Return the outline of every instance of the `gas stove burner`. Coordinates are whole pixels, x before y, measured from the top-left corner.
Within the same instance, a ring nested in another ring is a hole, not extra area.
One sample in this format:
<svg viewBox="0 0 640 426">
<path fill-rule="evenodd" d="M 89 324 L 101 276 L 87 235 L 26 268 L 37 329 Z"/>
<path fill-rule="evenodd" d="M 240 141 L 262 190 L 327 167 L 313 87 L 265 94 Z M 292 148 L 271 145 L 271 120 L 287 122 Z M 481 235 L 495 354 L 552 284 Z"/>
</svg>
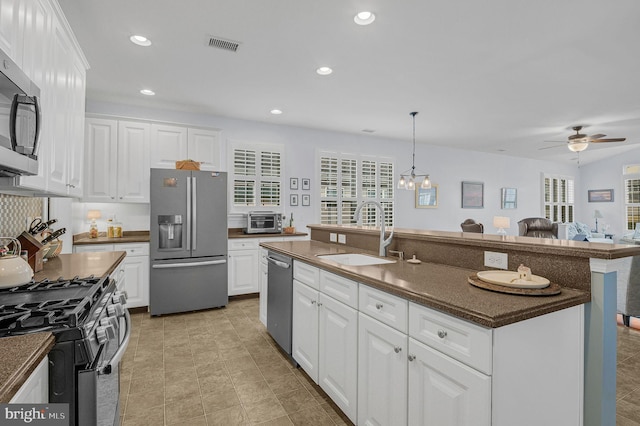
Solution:
<svg viewBox="0 0 640 426">
<path fill-rule="evenodd" d="M 21 334 L 27 331 L 38 331 L 54 329 L 75 327 L 83 321 L 90 311 L 92 303 L 91 298 L 87 297 L 80 299 L 52 300 L 40 303 L 26 303 L 15 305 L 4 305 L 0 306 L 0 336 L 5 336 L 13 334 Z"/>
<path fill-rule="evenodd" d="M 99 282 L 102 279 L 91 276 L 84 278 L 80 278 L 77 276 L 72 279 L 66 279 L 60 278 L 54 281 L 47 279 L 40 281 L 33 281 L 17 286 L 5 289 L 4 290 L 8 292 L 36 291 L 56 289 L 60 288 L 79 287 L 87 287 L 92 286 Z M 0 294 L 2 294 L 2 290 L 0 290 Z"/>
</svg>

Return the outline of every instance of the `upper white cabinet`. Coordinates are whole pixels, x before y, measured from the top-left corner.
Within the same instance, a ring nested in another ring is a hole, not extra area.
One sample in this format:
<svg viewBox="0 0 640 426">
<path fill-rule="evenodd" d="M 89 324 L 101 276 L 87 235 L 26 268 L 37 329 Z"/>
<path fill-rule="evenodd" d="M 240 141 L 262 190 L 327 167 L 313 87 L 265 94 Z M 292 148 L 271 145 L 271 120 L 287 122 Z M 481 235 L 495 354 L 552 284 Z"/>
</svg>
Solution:
<svg viewBox="0 0 640 426">
<path fill-rule="evenodd" d="M 53 0 L 0 0 L 0 45 L 14 60 L 40 89 L 42 123 L 39 140 L 39 172 L 37 176 L 24 176 L 17 178 L 16 187 L 56 195 L 76 197 L 82 196 L 84 161 L 83 149 L 86 69 L 88 64 L 67 23 L 57 2 Z"/>
<path fill-rule="evenodd" d="M 149 186 L 150 170 L 148 153 L 149 147 L 149 124 L 135 121 L 121 121 L 97 118 L 86 118 L 85 138 L 86 162 L 85 201 L 106 202 L 122 202 L 145 203 L 149 202 Z"/>
<path fill-rule="evenodd" d="M 216 130 L 193 128 L 163 124 L 152 124 L 151 129 L 151 163 L 153 168 L 175 168 L 175 161 L 189 159 L 201 163 L 201 170 L 222 170 L 220 132 Z"/>
</svg>

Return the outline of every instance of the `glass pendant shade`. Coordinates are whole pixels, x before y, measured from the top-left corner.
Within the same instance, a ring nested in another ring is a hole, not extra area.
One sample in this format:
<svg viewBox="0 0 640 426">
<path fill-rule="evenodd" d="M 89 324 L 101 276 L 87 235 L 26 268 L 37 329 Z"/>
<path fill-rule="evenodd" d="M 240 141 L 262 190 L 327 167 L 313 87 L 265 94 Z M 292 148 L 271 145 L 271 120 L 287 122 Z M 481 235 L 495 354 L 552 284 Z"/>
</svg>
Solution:
<svg viewBox="0 0 640 426">
<path fill-rule="evenodd" d="M 417 174 L 415 168 L 415 117 L 419 112 L 411 112 L 410 114 L 413 118 L 413 140 L 412 163 L 412 167 L 404 172 L 400 174 L 400 178 L 397 184 L 397 188 L 400 189 L 414 190 L 416 186 L 416 178 L 422 178 L 420 184 L 420 188 L 425 189 L 431 189 L 431 183 L 430 178 L 428 174 Z"/>
<path fill-rule="evenodd" d="M 399 180 L 397 185 L 397 189 L 406 189 L 406 181 L 404 177 L 405 176 L 401 176 L 400 180 Z"/>
<path fill-rule="evenodd" d="M 431 187 L 431 183 L 429 177 L 429 175 L 426 175 L 420 186 L 423 189 L 430 189 Z"/>
<path fill-rule="evenodd" d="M 580 152 L 585 150 L 588 146 L 588 142 L 570 142 L 568 145 L 569 150 L 570 150 L 574 152 Z"/>
<path fill-rule="evenodd" d="M 411 176 L 408 181 L 406 185 L 406 189 L 411 190 L 413 190 L 415 187 L 415 182 L 413 178 Z"/>
</svg>

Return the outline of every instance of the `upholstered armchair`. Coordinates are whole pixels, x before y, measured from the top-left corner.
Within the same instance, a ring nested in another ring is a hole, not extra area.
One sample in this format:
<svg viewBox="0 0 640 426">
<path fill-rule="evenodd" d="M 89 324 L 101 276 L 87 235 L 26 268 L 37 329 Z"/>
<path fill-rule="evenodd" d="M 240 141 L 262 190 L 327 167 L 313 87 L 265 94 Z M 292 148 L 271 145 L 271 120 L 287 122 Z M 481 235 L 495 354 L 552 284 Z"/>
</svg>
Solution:
<svg viewBox="0 0 640 426">
<path fill-rule="evenodd" d="M 640 256 L 633 256 L 630 260 L 624 259 L 626 261 L 623 267 L 618 271 L 617 284 L 617 310 L 622 315 L 624 324 L 629 327 L 630 316 L 636 317 L 640 317 Z"/>
<path fill-rule="evenodd" d="M 523 219 L 518 222 L 519 232 L 519 236 L 557 239 L 557 230 L 558 232 L 557 224 L 548 219 L 539 217 L 535 217 L 531 218 L 527 218 Z"/>
<path fill-rule="evenodd" d="M 461 224 L 462 232 L 484 233 L 483 232 L 484 228 L 482 223 L 476 223 L 475 220 L 471 219 L 467 219 L 462 223 Z"/>
</svg>

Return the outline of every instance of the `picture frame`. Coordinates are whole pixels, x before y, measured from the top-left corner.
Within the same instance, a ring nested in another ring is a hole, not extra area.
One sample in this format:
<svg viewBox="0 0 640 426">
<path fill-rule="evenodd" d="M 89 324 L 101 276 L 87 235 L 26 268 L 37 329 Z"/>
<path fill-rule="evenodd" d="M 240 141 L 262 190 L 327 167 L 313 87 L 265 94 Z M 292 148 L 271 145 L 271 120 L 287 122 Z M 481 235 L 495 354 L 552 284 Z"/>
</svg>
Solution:
<svg viewBox="0 0 640 426">
<path fill-rule="evenodd" d="M 484 183 L 478 182 L 462 181 L 461 186 L 461 208 L 484 208 Z"/>
<path fill-rule="evenodd" d="M 588 202 L 614 202 L 614 189 L 599 189 L 597 190 L 588 190 Z"/>
<path fill-rule="evenodd" d="M 290 179 L 290 189 L 293 190 L 298 190 L 298 178 L 293 177 L 291 178 Z"/>
<path fill-rule="evenodd" d="M 438 208 L 438 185 L 432 183 L 431 188 L 427 189 L 420 188 L 419 184 L 415 188 L 415 208 Z"/>
<path fill-rule="evenodd" d="M 507 187 L 501 189 L 501 209 L 517 209 L 517 188 L 505 188 Z"/>
<path fill-rule="evenodd" d="M 290 194 L 290 206 L 298 206 L 298 194 Z"/>
<path fill-rule="evenodd" d="M 310 190 L 310 179 L 308 178 L 302 178 L 302 190 Z"/>
<path fill-rule="evenodd" d="M 310 194 L 303 194 L 302 197 L 302 206 L 310 206 Z"/>
</svg>

